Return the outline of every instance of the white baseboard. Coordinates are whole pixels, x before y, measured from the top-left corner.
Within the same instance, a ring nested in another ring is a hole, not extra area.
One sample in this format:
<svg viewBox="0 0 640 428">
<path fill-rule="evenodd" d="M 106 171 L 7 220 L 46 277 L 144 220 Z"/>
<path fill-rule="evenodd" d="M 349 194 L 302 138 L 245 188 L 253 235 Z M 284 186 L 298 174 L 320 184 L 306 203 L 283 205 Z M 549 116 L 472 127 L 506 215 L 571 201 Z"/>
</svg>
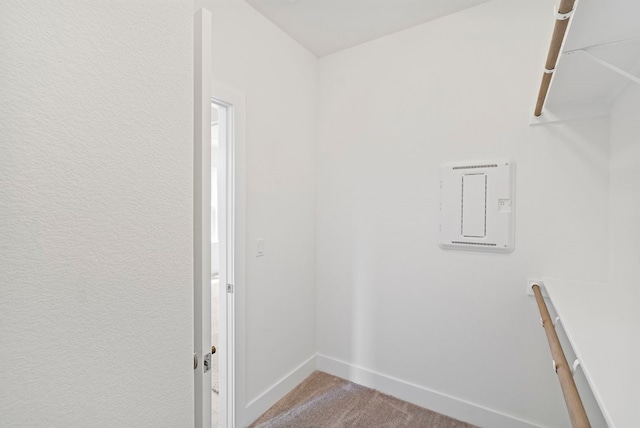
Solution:
<svg viewBox="0 0 640 428">
<path fill-rule="evenodd" d="M 414 384 L 341 361 L 318 353 L 316 359 L 316 369 L 350 381 L 379 391 L 417 405 L 481 427 L 494 428 L 539 428 L 538 425 L 448 395 Z"/>
<path fill-rule="evenodd" d="M 320 354 L 316 354 L 310 357 L 254 399 L 247 404 L 243 418 L 247 425 L 253 422 L 311 374 L 315 370 L 319 370 L 379 391 L 417 405 L 481 427 L 492 428 L 540 428 L 538 425 L 467 401 L 361 367 Z"/>
<path fill-rule="evenodd" d="M 265 412 L 309 376 L 312 372 L 316 370 L 317 364 L 316 360 L 317 356 L 313 355 L 254 399 L 247 404 L 243 417 L 246 422 L 247 426 L 256 420 Z"/>
</svg>

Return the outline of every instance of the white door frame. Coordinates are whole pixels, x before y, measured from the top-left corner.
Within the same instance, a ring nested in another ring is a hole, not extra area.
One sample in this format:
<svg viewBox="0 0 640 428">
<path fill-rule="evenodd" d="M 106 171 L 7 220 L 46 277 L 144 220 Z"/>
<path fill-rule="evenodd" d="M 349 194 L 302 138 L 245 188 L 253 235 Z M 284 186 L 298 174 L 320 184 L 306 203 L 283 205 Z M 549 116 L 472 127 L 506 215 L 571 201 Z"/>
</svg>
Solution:
<svg viewBox="0 0 640 428">
<path fill-rule="evenodd" d="M 220 243 L 227 251 L 221 251 L 220 302 L 220 341 L 226 351 L 220 354 L 220 427 L 227 428 L 244 427 L 245 381 L 245 335 L 245 255 L 246 249 L 245 220 L 246 216 L 245 185 L 245 96 L 240 92 L 216 80 L 212 83 L 213 95 L 211 101 L 224 106 L 227 113 L 227 137 L 222 150 L 226 163 L 218 175 L 224 175 L 224 180 L 219 180 L 220 210 L 220 223 L 225 226 L 220 228 Z M 231 293 L 226 287 L 231 285 Z"/>
</svg>

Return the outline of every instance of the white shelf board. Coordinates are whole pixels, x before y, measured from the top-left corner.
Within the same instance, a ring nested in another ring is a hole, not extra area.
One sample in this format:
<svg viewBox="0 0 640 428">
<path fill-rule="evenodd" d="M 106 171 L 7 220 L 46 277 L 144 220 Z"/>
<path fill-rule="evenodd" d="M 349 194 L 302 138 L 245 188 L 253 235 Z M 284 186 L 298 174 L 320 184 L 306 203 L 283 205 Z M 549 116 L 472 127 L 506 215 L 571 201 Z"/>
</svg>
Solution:
<svg viewBox="0 0 640 428">
<path fill-rule="evenodd" d="M 543 278 L 543 282 L 551 303 L 560 318 L 562 326 L 581 365 L 582 369 L 605 418 L 611 428 L 623 428 L 640 427 L 640 309 L 638 303 L 621 289 L 600 283 Z"/>
</svg>

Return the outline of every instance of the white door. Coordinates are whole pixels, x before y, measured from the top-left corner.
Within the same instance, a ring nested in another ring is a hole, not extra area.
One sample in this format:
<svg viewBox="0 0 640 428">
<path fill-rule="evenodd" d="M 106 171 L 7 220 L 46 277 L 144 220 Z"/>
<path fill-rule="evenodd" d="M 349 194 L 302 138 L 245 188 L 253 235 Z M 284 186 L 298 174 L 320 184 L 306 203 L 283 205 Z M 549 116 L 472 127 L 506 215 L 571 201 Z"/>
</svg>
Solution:
<svg viewBox="0 0 640 428">
<path fill-rule="evenodd" d="M 211 82 L 212 71 L 211 50 L 211 15 L 208 10 L 202 9 L 195 14 L 194 29 L 194 229 L 194 393 L 195 404 L 194 425 L 197 428 L 211 428 L 211 374 L 210 370 L 211 346 L 211 170 L 211 97 L 212 93 Z"/>
</svg>

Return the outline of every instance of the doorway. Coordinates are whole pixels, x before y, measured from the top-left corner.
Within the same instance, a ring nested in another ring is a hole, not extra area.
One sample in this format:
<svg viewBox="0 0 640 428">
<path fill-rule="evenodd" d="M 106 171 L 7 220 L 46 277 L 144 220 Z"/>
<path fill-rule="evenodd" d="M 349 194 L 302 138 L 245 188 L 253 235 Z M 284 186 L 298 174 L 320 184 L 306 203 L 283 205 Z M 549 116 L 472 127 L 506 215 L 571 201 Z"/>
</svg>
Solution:
<svg viewBox="0 0 640 428">
<path fill-rule="evenodd" d="M 236 202 L 236 162 L 235 137 L 238 124 L 235 120 L 236 108 L 232 104 L 212 97 L 202 109 L 207 114 L 206 129 L 196 146 L 195 156 L 196 162 L 195 174 L 194 229 L 196 275 L 194 299 L 195 315 L 195 337 L 196 349 L 202 349 L 202 354 L 196 353 L 195 370 L 195 427 L 200 428 L 234 428 L 237 418 L 235 405 L 236 389 L 235 369 L 236 347 L 236 278 L 242 280 L 242 259 L 236 264 L 236 254 L 242 257 L 244 249 L 236 247 L 236 240 L 245 235 L 241 226 L 237 232 L 236 225 L 242 226 L 243 222 L 236 222 L 236 215 L 242 214 L 244 208 Z M 199 354 L 202 359 L 198 362 Z"/>
<path fill-rule="evenodd" d="M 232 428 L 243 424 L 242 406 L 237 406 L 238 397 L 244 397 L 244 370 L 236 371 L 236 367 L 243 367 L 245 354 L 244 293 L 246 248 L 244 244 L 246 235 L 245 226 L 245 100 L 243 94 L 217 81 L 213 88 L 210 102 L 211 110 L 211 174 L 208 179 L 211 185 L 211 278 L 211 342 L 217 349 L 217 360 L 212 361 L 211 406 L 212 427 Z"/>
<path fill-rule="evenodd" d="M 232 169 L 228 167 L 233 164 L 233 132 L 233 108 L 229 103 L 213 98 L 211 102 L 211 248 L 211 339 L 212 346 L 211 367 L 211 428 L 232 426 L 228 423 L 227 408 L 232 385 L 227 374 L 233 352 L 229 338 L 234 334 L 228 330 L 233 323 L 228 322 L 232 307 L 231 296 L 233 289 L 230 273 L 233 269 L 233 194 L 233 178 L 229 174 Z"/>
<path fill-rule="evenodd" d="M 194 255 L 194 346 L 193 362 L 194 374 L 194 427 L 199 428 L 223 427 L 230 428 L 243 425 L 243 412 L 236 408 L 237 397 L 244 397 L 244 375 L 242 370 L 236 372 L 235 367 L 243 367 L 245 354 L 244 287 L 237 285 L 245 282 L 245 261 L 246 257 L 245 238 L 245 95 L 212 79 L 212 54 L 211 12 L 201 8 L 195 15 L 194 36 L 194 219 L 193 223 Z"/>
</svg>

